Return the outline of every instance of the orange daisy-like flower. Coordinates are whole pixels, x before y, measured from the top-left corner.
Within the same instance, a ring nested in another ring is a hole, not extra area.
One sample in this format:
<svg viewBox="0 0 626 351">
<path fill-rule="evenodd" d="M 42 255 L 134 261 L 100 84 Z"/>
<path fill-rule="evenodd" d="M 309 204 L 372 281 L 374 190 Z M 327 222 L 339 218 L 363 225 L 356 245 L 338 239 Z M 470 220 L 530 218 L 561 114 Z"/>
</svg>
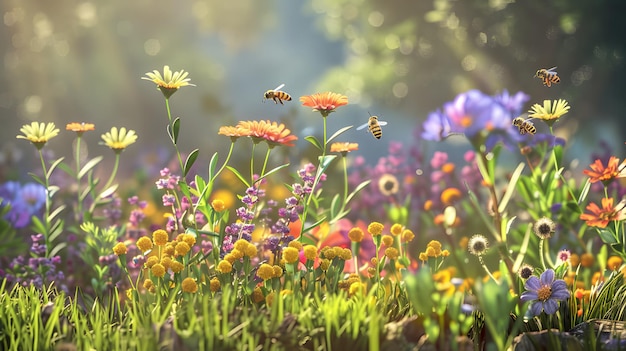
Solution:
<svg viewBox="0 0 626 351">
<path fill-rule="evenodd" d="M 331 152 L 336 152 L 345 153 L 358 150 L 358 144 L 356 143 L 342 142 L 336 142 L 331 144 L 330 149 Z"/>
<path fill-rule="evenodd" d="M 75 132 L 79 134 L 79 135 L 87 131 L 91 131 L 95 130 L 95 125 L 90 123 L 86 123 L 82 122 L 82 123 L 73 122 L 66 125 L 66 130 Z"/>
<path fill-rule="evenodd" d="M 611 221 L 618 221 L 626 219 L 626 207 L 624 203 L 618 204 L 618 207 L 613 207 L 614 200 L 611 198 L 602 198 L 602 209 L 596 203 L 591 203 L 585 208 L 592 213 L 585 213 L 580 215 L 580 219 L 586 221 L 587 225 L 601 228 L 605 228 Z"/>
<path fill-rule="evenodd" d="M 611 156 L 608 162 L 606 168 L 602 163 L 600 159 L 596 159 L 594 163 L 590 165 L 591 170 L 586 169 L 582 172 L 589 177 L 589 182 L 594 183 L 600 181 L 604 183 L 605 185 L 614 179 L 626 177 L 626 159 L 619 165 L 619 160 L 616 156 Z"/>
<path fill-rule="evenodd" d="M 251 135 L 251 131 L 247 129 L 245 129 L 238 125 L 239 126 L 223 126 L 219 128 L 218 134 L 221 135 L 229 136 L 233 142 L 234 141 L 240 137 L 250 136 Z"/>
<path fill-rule="evenodd" d="M 337 108 L 348 104 L 348 97 L 337 93 L 329 92 L 324 93 L 316 93 L 312 95 L 304 96 L 300 97 L 300 102 L 301 100 L 303 106 L 313 108 L 314 111 L 319 111 L 323 117 L 326 117 Z"/>
<path fill-rule="evenodd" d="M 297 140 L 297 136 L 291 135 L 291 131 L 286 128 L 284 124 L 278 124 L 277 122 L 265 121 L 240 121 L 237 127 L 250 132 L 249 136 L 253 138 L 257 142 L 261 140 L 265 140 L 271 148 L 277 145 L 294 146 L 293 141 Z"/>
</svg>

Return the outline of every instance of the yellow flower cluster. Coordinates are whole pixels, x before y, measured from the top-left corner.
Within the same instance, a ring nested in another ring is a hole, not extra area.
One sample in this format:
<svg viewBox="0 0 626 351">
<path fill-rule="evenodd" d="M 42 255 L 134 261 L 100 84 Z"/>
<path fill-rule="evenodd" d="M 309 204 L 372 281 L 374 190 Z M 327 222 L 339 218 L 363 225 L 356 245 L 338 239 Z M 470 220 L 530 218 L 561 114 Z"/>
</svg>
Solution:
<svg viewBox="0 0 626 351">
<path fill-rule="evenodd" d="M 128 250 L 126 246 L 123 242 L 118 242 L 113 248 L 113 252 L 118 256 L 126 254 Z"/>
<path fill-rule="evenodd" d="M 347 261 L 352 259 L 352 253 L 350 249 L 344 248 L 337 246 L 333 247 L 327 246 L 320 249 L 320 258 L 325 259 L 332 261 L 336 257 L 342 260 Z"/>
<path fill-rule="evenodd" d="M 275 265 L 274 266 L 264 263 L 258 268 L 257 272 L 257 276 L 265 281 L 274 278 L 282 277 L 283 271 L 282 267 Z"/>
<path fill-rule="evenodd" d="M 433 240 L 428 243 L 425 251 L 419 253 L 419 259 L 422 261 L 426 261 L 430 258 L 447 257 L 451 253 L 447 250 L 443 250 L 440 242 L 436 240 Z"/>
<path fill-rule="evenodd" d="M 229 262 L 231 265 L 243 258 L 247 257 L 251 258 L 257 256 L 258 250 L 255 245 L 244 239 L 238 239 L 234 245 L 233 250 L 229 253 L 224 256 L 224 260 Z"/>
</svg>

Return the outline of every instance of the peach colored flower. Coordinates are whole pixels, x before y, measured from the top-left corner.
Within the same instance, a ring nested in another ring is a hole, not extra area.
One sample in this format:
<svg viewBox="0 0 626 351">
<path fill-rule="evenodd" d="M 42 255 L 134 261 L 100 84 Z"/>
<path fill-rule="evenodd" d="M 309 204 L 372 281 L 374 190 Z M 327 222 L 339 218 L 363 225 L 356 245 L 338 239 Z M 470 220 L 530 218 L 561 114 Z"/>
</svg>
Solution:
<svg viewBox="0 0 626 351">
<path fill-rule="evenodd" d="M 614 198 L 602 198 L 602 209 L 596 203 L 589 203 L 586 209 L 592 213 L 584 213 L 580 215 L 580 219 L 586 221 L 587 225 L 601 228 L 605 228 L 611 221 L 620 221 L 626 219 L 626 209 L 623 202 L 617 205 L 621 208 L 613 207 Z"/>
<path fill-rule="evenodd" d="M 358 150 L 358 144 L 356 143 L 342 142 L 336 142 L 331 144 L 330 149 L 331 152 L 336 152 L 345 153 Z"/>
<path fill-rule="evenodd" d="M 614 179 L 626 177 L 626 159 L 619 165 L 619 160 L 616 156 L 611 156 L 608 162 L 606 168 L 602 163 L 600 159 L 596 159 L 594 163 L 589 166 L 592 170 L 583 170 L 583 173 L 589 177 L 589 182 L 594 183 L 600 181 L 607 184 Z"/>
<path fill-rule="evenodd" d="M 278 145 L 294 146 L 293 141 L 297 140 L 296 135 L 290 135 L 291 131 L 286 128 L 284 124 L 275 122 L 260 120 L 262 121 L 240 121 L 237 127 L 250 132 L 249 136 L 253 138 L 257 142 L 264 139 L 271 148 Z"/>
<path fill-rule="evenodd" d="M 77 133 L 81 134 L 87 131 L 92 131 L 95 129 L 95 125 L 90 123 L 86 123 L 82 122 L 82 123 L 73 122 L 66 125 L 66 130 L 71 131 L 77 132 Z"/>
<path fill-rule="evenodd" d="M 313 109 L 313 111 L 319 111 L 323 117 L 326 117 L 337 108 L 348 104 L 348 97 L 341 94 L 330 92 L 326 92 L 322 93 L 316 93 L 311 95 L 299 97 L 301 102 L 303 106 L 309 107 Z"/>
</svg>

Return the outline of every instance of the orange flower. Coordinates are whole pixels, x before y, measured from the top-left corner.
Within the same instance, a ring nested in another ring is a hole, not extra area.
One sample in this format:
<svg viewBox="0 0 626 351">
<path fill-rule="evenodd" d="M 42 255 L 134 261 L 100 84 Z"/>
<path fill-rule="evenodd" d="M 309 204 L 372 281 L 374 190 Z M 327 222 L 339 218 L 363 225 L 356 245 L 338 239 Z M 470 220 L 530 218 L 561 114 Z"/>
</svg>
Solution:
<svg viewBox="0 0 626 351">
<path fill-rule="evenodd" d="M 602 208 L 598 207 L 598 205 L 594 203 L 590 203 L 586 208 L 592 214 L 586 213 L 580 215 L 580 219 L 585 220 L 587 225 L 601 228 L 605 228 L 611 221 L 618 221 L 626 219 L 626 210 L 624 204 L 620 202 L 621 208 L 619 209 L 613 206 L 613 198 L 602 198 Z"/>
<path fill-rule="evenodd" d="M 611 156 L 606 167 L 602 163 L 599 159 L 596 159 L 594 163 L 590 165 L 591 170 L 584 170 L 583 173 L 589 176 L 589 180 L 592 184 L 601 180 L 605 185 L 614 179 L 626 177 L 626 159 L 619 165 L 619 159 L 614 156 Z"/>
<path fill-rule="evenodd" d="M 231 137 L 231 140 L 235 141 L 237 138 L 246 136 L 250 136 L 251 133 L 250 130 L 242 128 L 238 125 L 239 126 L 224 126 L 220 127 L 218 133 L 219 135 L 223 135 Z"/>
<path fill-rule="evenodd" d="M 323 93 L 316 93 L 312 95 L 299 97 L 301 102 L 303 106 L 313 108 L 313 111 L 319 111 L 323 117 L 326 117 L 337 108 L 348 104 L 348 97 L 337 93 L 328 92 Z"/>
<path fill-rule="evenodd" d="M 277 145 L 294 146 L 293 141 L 297 140 L 296 135 L 290 135 L 291 131 L 284 126 L 281 122 L 280 126 L 277 122 L 272 122 L 268 120 L 266 121 L 240 121 L 237 128 L 248 131 L 250 136 L 257 142 L 261 140 L 265 140 L 271 148 Z"/>
<path fill-rule="evenodd" d="M 81 134 L 87 131 L 92 131 L 95 129 L 95 125 L 90 123 L 83 123 L 85 122 L 79 123 L 74 122 L 66 125 L 66 130 L 73 131 L 78 133 Z"/>
<path fill-rule="evenodd" d="M 330 149 L 331 152 L 336 152 L 345 153 L 358 150 L 358 144 L 356 143 L 342 142 L 336 142 L 331 144 Z"/>
<path fill-rule="evenodd" d="M 461 199 L 462 195 L 461 191 L 459 189 L 455 188 L 446 188 L 441 194 L 440 198 L 442 203 L 447 206 L 451 205 L 460 199 Z"/>
</svg>

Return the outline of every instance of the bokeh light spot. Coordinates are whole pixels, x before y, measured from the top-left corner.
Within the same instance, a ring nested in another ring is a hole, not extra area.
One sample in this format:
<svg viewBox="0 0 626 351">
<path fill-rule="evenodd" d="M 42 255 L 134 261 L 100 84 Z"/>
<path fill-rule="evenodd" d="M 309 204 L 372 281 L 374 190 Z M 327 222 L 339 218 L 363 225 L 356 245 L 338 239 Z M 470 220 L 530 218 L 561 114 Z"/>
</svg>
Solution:
<svg viewBox="0 0 626 351">
<path fill-rule="evenodd" d="M 161 50 L 161 45 L 159 40 L 157 39 L 148 39 L 144 44 L 144 50 L 148 56 L 154 56 L 158 54 Z"/>
</svg>

